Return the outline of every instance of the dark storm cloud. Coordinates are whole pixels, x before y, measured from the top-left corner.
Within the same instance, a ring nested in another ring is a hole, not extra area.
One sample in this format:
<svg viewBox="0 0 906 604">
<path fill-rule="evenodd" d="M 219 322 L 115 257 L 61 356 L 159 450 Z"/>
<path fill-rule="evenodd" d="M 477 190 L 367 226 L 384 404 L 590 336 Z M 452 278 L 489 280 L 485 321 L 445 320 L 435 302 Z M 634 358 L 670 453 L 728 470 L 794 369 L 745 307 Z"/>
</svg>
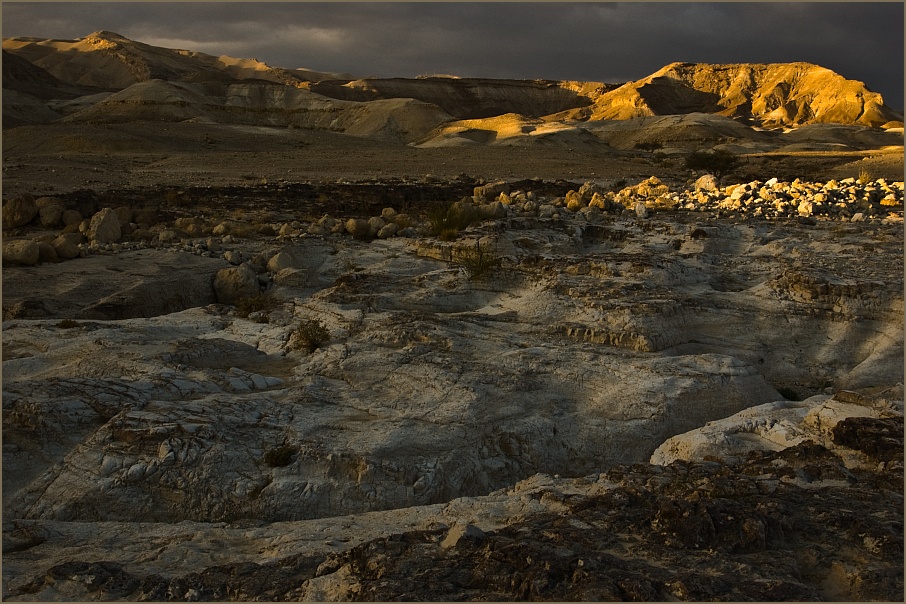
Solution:
<svg viewBox="0 0 906 604">
<path fill-rule="evenodd" d="M 903 108 L 903 3 L 264 3 L 3 3 L 3 36 L 75 38 L 103 28 L 149 44 L 260 59 L 274 66 L 299 67 L 385 77 L 440 73 L 477 77 L 568 79 L 617 82 L 641 78 L 674 61 L 726 63 L 810 61 L 864 82 L 897 109 Z"/>
</svg>

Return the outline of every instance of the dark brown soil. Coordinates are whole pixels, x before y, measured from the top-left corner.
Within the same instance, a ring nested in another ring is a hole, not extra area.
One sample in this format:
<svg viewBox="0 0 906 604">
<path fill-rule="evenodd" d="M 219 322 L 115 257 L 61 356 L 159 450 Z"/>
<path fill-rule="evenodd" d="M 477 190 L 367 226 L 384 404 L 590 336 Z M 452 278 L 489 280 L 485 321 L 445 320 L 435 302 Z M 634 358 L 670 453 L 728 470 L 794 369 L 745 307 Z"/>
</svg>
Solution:
<svg viewBox="0 0 906 604">
<path fill-rule="evenodd" d="M 483 146 L 422 149 L 330 133 L 285 128 L 239 127 L 197 123 L 27 126 L 3 131 L 3 195 L 8 197 L 23 193 L 39 196 L 83 189 L 100 190 L 165 186 L 220 186 L 288 182 L 328 182 L 390 179 L 447 180 L 464 174 L 473 179 L 531 179 L 587 181 L 639 180 L 654 175 L 662 179 L 689 180 L 695 175 L 684 167 L 684 159 L 645 152 L 613 151 L 602 145 L 573 148 L 558 146 Z M 876 178 L 903 179 L 903 149 L 869 151 L 803 152 L 792 154 L 755 154 L 742 156 L 742 165 L 727 179 L 746 180 L 771 178 L 820 180 L 858 176 L 864 168 Z"/>
</svg>

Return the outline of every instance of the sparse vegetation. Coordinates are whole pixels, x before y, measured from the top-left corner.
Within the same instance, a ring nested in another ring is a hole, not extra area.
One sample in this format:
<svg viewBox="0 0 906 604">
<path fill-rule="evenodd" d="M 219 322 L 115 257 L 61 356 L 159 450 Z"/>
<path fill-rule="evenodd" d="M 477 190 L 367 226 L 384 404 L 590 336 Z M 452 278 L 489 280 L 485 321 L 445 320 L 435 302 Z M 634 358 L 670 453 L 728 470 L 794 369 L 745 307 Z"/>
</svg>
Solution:
<svg viewBox="0 0 906 604">
<path fill-rule="evenodd" d="M 431 235 L 436 236 L 443 241 L 451 241 L 457 238 L 458 234 L 467 227 L 479 221 L 480 217 L 477 210 L 473 207 L 456 202 L 447 202 L 429 210 L 427 214 Z"/>
<path fill-rule="evenodd" d="M 488 245 L 482 246 L 477 240 L 474 247 L 458 252 L 454 259 L 454 263 L 462 267 L 467 273 L 471 280 L 482 280 L 491 276 L 501 267 L 502 259 L 498 253 Z"/>
<path fill-rule="evenodd" d="M 268 450 L 264 455 L 264 462 L 269 467 L 284 467 L 289 465 L 292 461 L 293 456 L 296 452 L 296 448 L 290 445 L 281 445 L 281 446 Z"/>
<path fill-rule="evenodd" d="M 651 141 L 647 141 L 643 142 L 635 143 L 635 148 L 646 151 L 654 151 L 663 148 L 663 144 L 659 142 Z"/>
<path fill-rule="evenodd" d="M 864 168 L 862 168 L 859 173 L 857 180 L 860 185 L 866 185 L 874 180 L 874 176 L 871 172 Z"/>
<path fill-rule="evenodd" d="M 254 313 L 258 313 L 257 318 L 258 322 L 267 322 L 269 318 L 270 313 L 281 305 L 283 301 L 270 293 L 265 292 L 238 300 L 236 307 L 236 315 L 243 318 L 247 318 Z"/>
<path fill-rule="evenodd" d="M 310 353 L 312 353 L 330 340 L 330 335 L 328 330 L 320 320 L 316 319 L 307 319 L 302 321 L 292 334 L 291 340 L 293 348 L 298 349 L 303 349 Z"/>
<path fill-rule="evenodd" d="M 730 152 L 721 150 L 713 151 L 696 151 L 690 154 L 686 157 L 685 168 L 692 170 L 702 170 L 711 173 L 718 179 L 735 169 L 740 163 L 739 158 L 734 154 Z"/>
</svg>

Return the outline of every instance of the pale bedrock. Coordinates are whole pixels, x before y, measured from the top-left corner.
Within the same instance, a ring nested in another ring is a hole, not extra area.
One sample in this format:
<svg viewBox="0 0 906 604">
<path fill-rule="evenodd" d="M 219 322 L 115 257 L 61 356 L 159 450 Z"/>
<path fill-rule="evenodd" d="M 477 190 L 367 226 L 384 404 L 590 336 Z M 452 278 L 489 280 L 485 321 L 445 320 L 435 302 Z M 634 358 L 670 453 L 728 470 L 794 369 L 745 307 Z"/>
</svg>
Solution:
<svg viewBox="0 0 906 604">
<path fill-rule="evenodd" d="M 779 401 L 751 407 L 725 418 L 708 422 L 703 427 L 672 437 L 659 446 L 651 456 L 650 463 L 667 466 L 677 460 L 695 461 L 720 459 L 726 463 L 734 464 L 745 460 L 747 455 L 754 451 L 779 451 L 808 441 L 819 444 L 838 455 L 848 467 L 870 469 L 878 465 L 877 457 L 846 445 L 852 443 L 841 437 L 838 424 L 851 418 L 899 421 L 899 430 L 902 431 L 903 405 L 903 389 L 901 385 L 871 395 L 864 395 L 848 391 L 839 391 L 835 396 L 817 395 L 802 401 Z"/>
<path fill-rule="evenodd" d="M 345 311 L 330 301 L 343 288 L 331 288 L 307 301 L 297 314 L 316 312 L 326 319 L 333 341 L 315 354 L 282 356 L 291 324 L 258 324 L 197 309 L 163 317 L 91 324 L 63 330 L 50 322 L 6 323 L 3 343 L 20 354 L 4 363 L 8 462 L 21 463 L 25 441 L 44 464 L 14 478 L 11 517 L 81 520 L 217 520 L 243 518 L 290 520 L 432 503 L 489 492 L 537 472 L 585 472 L 613 464 L 643 461 L 662 440 L 719 416 L 780 397 L 752 367 L 728 356 L 707 354 L 677 357 L 603 354 L 589 343 L 537 343 L 537 328 L 514 319 L 522 312 L 530 317 L 545 306 L 532 289 L 515 296 L 461 285 L 479 304 L 470 311 L 453 311 L 453 317 L 421 311 Z M 62 451 L 53 435 L 65 431 L 84 440 Z M 270 463 L 267 456 L 282 446 L 291 450 L 284 462 Z"/>
<path fill-rule="evenodd" d="M 215 302 L 216 298 L 212 283 L 214 274 L 227 264 L 222 260 L 152 249 L 146 249 L 110 255 L 97 254 L 58 264 L 44 264 L 33 267 L 10 267 L 4 270 L 3 287 L 4 320 L 20 318 L 117 319 L 155 316 Z M 61 246 L 70 246 L 70 242 L 62 243 L 62 236 L 58 240 Z"/>
</svg>

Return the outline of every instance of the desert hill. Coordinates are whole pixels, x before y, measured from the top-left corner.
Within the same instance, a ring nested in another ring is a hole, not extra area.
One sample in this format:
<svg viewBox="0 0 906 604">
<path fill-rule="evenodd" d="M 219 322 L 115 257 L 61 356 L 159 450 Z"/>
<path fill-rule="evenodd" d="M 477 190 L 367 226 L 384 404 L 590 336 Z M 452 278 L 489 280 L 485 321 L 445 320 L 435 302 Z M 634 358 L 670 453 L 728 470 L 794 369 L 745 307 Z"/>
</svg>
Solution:
<svg viewBox="0 0 906 604">
<path fill-rule="evenodd" d="M 412 79 L 403 78 L 363 79 L 346 82 L 336 81 L 323 81 L 311 84 L 307 87 L 314 92 L 331 98 L 356 101 L 368 101 L 391 98 L 412 98 L 436 105 L 451 115 L 461 119 L 477 119 L 494 117 L 508 113 L 514 113 L 534 118 L 591 105 L 593 96 L 615 87 L 600 82 L 584 83 L 537 80 L 513 80 L 437 77 Z"/>
<path fill-rule="evenodd" d="M 641 143 L 655 143 L 669 149 L 712 148 L 722 145 L 737 152 L 773 151 L 794 144 L 804 150 L 858 150 L 902 145 L 902 115 L 884 105 L 882 97 L 861 83 L 809 63 L 725 65 L 674 63 L 645 78 L 623 84 L 595 82 L 461 78 L 450 76 L 357 79 L 348 74 L 273 67 L 261 61 L 151 46 L 105 30 L 73 41 L 19 37 L 4 39 L 4 127 L 62 123 L 86 125 L 153 122 L 214 124 L 300 129 L 369 138 L 379 142 L 430 148 L 489 146 L 532 146 L 632 151 Z M 815 128 L 794 140 L 782 136 L 782 130 L 835 124 L 835 128 Z"/>
<path fill-rule="evenodd" d="M 703 112 L 747 119 L 762 126 L 796 126 L 812 123 L 860 124 L 877 127 L 890 122 L 902 121 L 902 116 L 884 105 L 881 95 L 868 90 L 862 82 L 847 79 L 826 68 L 807 63 L 763 64 L 704 64 L 674 63 L 643 79 L 625 84 L 598 97 L 592 106 L 567 114 L 574 119 L 621 120 L 635 117 Z"/>
<path fill-rule="evenodd" d="M 3 49 L 23 58 L 67 83 L 93 86 L 113 90 L 123 89 L 135 83 L 155 79 L 175 81 L 234 80 L 254 79 L 271 81 L 290 85 L 324 77 L 336 77 L 342 74 L 329 74 L 299 69 L 291 70 L 272 67 L 255 59 L 236 58 L 225 56 L 214 56 L 198 52 L 157 47 L 132 40 L 113 32 L 99 31 L 74 41 L 20 37 L 3 39 Z"/>
</svg>

